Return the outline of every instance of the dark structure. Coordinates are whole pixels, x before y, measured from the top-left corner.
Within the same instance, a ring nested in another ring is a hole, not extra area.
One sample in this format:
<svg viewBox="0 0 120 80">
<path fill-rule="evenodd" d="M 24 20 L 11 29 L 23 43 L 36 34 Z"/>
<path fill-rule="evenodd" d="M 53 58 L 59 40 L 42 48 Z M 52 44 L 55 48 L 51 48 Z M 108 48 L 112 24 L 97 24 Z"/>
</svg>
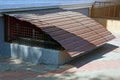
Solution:
<svg viewBox="0 0 120 80">
<path fill-rule="evenodd" d="M 64 12 L 60 12 L 45 14 L 24 14 L 26 13 L 20 14 L 10 14 L 4 15 L 5 21 L 5 40 L 9 42 L 14 42 L 28 44 L 35 46 L 41 46 L 49 48 L 62 50 L 67 52 L 70 56 L 75 56 L 81 53 L 83 53 L 103 44 L 113 39 L 115 37 L 101 25 L 94 20 L 82 14 L 77 12 L 67 11 L 62 11 Z"/>
</svg>

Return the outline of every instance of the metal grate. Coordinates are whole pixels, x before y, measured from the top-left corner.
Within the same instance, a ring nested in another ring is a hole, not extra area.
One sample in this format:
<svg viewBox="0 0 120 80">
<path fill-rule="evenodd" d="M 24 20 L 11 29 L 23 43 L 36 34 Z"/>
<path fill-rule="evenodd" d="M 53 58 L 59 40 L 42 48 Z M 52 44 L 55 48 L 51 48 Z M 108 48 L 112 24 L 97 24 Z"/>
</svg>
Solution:
<svg viewBox="0 0 120 80">
<path fill-rule="evenodd" d="M 36 46 L 40 46 L 53 49 L 63 49 L 59 43 L 58 43 L 54 40 L 48 35 L 42 31 L 41 30 L 41 29 L 36 27 L 36 26 L 33 25 L 28 23 L 29 22 L 21 21 L 15 18 L 10 16 L 4 15 L 5 21 L 5 41 L 7 42 L 18 43 L 27 45 Z"/>
</svg>

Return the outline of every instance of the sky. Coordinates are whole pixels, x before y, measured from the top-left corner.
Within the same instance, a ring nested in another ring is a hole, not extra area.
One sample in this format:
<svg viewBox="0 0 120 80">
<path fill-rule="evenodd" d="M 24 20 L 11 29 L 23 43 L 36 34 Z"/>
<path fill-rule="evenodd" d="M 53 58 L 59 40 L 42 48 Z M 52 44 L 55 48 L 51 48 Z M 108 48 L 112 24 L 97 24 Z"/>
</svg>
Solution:
<svg viewBox="0 0 120 80">
<path fill-rule="evenodd" d="M 0 4 L 3 4 L 1 5 L 6 4 L 24 4 L 37 3 L 62 3 L 60 4 L 65 3 L 83 3 L 84 2 L 85 3 L 97 1 L 105 1 L 103 0 L 0 0 Z"/>
</svg>

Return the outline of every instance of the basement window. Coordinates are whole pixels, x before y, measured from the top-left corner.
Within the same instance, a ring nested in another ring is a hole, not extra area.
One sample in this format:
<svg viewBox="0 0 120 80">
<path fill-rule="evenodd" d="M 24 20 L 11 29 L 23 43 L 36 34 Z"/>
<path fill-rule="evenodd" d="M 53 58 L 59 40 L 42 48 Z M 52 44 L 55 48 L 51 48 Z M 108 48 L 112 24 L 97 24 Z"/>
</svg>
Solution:
<svg viewBox="0 0 120 80">
<path fill-rule="evenodd" d="M 62 49 L 61 45 L 50 37 L 50 36 L 45 33 L 46 32 L 41 31 L 41 29 L 36 27 L 36 26 L 31 24 L 27 22 L 16 19 L 15 18 L 10 16 L 4 15 L 5 29 L 5 41 L 11 43 L 15 43 L 27 45 L 32 46 L 36 46 L 48 48 L 55 49 Z"/>
</svg>

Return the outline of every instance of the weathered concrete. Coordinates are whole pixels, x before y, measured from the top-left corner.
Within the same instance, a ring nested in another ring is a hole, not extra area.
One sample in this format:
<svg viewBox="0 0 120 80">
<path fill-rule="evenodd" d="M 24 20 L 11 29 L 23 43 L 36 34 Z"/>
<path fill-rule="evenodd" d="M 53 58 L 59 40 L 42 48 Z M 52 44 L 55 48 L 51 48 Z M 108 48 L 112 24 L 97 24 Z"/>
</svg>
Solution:
<svg viewBox="0 0 120 80">
<path fill-rule="evenodd" d="M 39 64 L 40 63 L 45 64 L 60 65 L 65 63 L 69 61 L 70 60 L 70 56 L 66 53 L 61 51 L 49 49 L 47 49 L 39 47 L 35 47 L 23 45 L 17 44 L 12 43 L 11 46 L 11 58 L 14 58 L 19 59 L 23 61 L 32 62 L 34 64 Z"/>
</svg>

